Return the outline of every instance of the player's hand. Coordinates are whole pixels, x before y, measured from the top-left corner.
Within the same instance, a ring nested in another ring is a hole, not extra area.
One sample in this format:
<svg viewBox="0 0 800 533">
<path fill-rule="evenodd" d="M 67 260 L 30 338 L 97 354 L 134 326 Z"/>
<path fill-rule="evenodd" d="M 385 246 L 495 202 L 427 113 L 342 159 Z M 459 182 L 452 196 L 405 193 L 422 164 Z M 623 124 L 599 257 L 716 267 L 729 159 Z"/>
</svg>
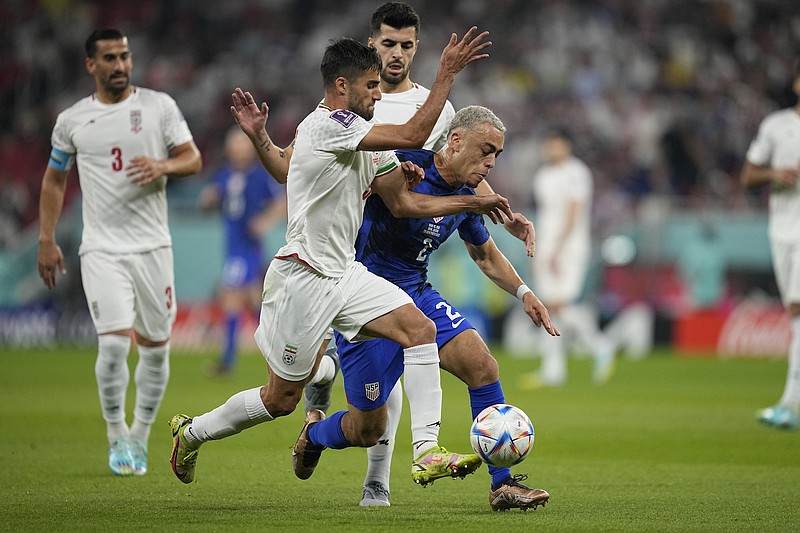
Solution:
<svg viewBox="0 0 800 533">
<path fill-rule="evenodd" d="M 497 193 L 493 194 L 473 197 L 478 203 L 478 207 L 471 210 L 474 212 L 487 215 L 493 223 L 504 223 L 505 220 L 511 220 L 514 215 L 510 208 L 508 200 Z"/>
<path fill-rule="evenodd" d="M 552 336 L 560 336 L 560 332 L 552 322 L 547 309 L 533 292 L 527 292 L 523 297 L 524 308 L 526 313 L 537 327 L 543 327 Z"/>
<path fill-rule="evenodd" d="M 800 171 L 798 168 L 777 168 L 773 170 L 772 183 L 779 189 L 794 187 L 796 185 Z"/>
<path fill-rule="evenodd" d="M 155 160 L 144 156 L 133 157 L 125 170 L 127 176 L 134 185 L 145 186 L 155 181 L 165 175 L 164 162 Z"/>
<path fill-rule="evenodd" d="M 408 191 L 412 191 L 424 178 L 424 170 L 417 165 L 409 161 L 405 161 L 401 163 L 401 168 L 406 178 Z"/>
<path fill-rule="evenodd" d="M 56 271 L 60 272 L 62 275 L 66 275 L 66 270 L 62 251 L 55 241 L 45 241 L 39 243 L 38 258 L 38 271 L 40 276 L 47 288 L 53 288 L 56 284 Z"/>
<path fill-rule="evenodd" d="M 238 86 L 231 95 L 233 104 L 230 108 L 232 115 L 243 132 L 251 139 L 257 139 L 261 140 L 261 133 L 266 134 L 265 128 L 268 117 L 269 109 L 266 102 L 262 102 L 260 108 L 256 103 L 251 93 L 242 91 Z"/>
<path fill-rule="evenodd" d="M 533 224 L 523 214 L 514 212 L 512 219 L 503 224 L 508 233 L 522 241 L 525 244 L 527 256 L 533 257 L 535 253 L 535 230 Z"/>
<path fill-rule="evenodd" d="M 474 26 L 469 29 L 461 40 L 459 40 L 457 34 L 453 33 L 448 44 L 443 51 L 440 61 L 440 73 L 454 76 L 460 72 L 466 65 L 474 61 L 489 57 L 489 54 L 480 52 L 492 45 L 491 41 L 483 41 L 490 34 L 487 30 L 475 36 L 478 28 Z"/>
</svg>

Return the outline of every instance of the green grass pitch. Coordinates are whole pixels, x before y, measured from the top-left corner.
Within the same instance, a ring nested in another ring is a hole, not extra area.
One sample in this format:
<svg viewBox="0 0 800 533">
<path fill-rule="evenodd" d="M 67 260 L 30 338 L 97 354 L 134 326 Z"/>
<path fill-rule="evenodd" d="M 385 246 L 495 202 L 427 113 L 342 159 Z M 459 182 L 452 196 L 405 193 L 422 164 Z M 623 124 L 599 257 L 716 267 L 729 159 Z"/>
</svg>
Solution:
<svg viewBox="0 0 800 533">
<path fill-rule="evenodd" d="M 517 387 L 519 375 L 534 368 L 537 362 L 498 355 L 507 401 L 524 409 L 533 419 L 537 439 L 532 454 L 513 472 L 530 474 L 528 484 L 551 491 L 551 503 L 535 511 L 494 513 L 488 508 L 488 478 L 485 467 L 463 480 L 441 480 L 425 489 L 410 482 L 410 436 L 407 405 L 401 423 L 393 467 L 391 508 L 358 508 L 365 466 L 364 450 L 326 451 L 312 479 L 296 480 L 291 471 L 290 450 L 303 421 L 300 413 L 205 446 L 200 453 L 195 484 L 184 486 L 174 478 L 167 463 L 171 445 L 166 421 L 177 411 L 198 414 L 223 403 L 233 392 L 261 384 L 265 378 L 263 358 L 253 353 L 241 358 L 236 378 L 215 382 L 204 375 L 212 356 L 173 353 L 171 382 L 150 441 L 150 472 L 142 478 L 116 478 L 107 469 L 104 425 L 101 419 L 93 373 L 94 349 L 32 351 L 0 349 L 0 529 L 12 531 L 218 530 L 309 531 L 800 531 L 800 433 L 781 432 L 758 425 L 754 411 L 775 401 L 784 383 L 785 361 L 687 359 L 662 352 L 642 361 L 621 360 L 613 381 L 602 387 L 591 386 L 589 361 L 571 361 L 569 385 L 557 390 L 525 391 Z M 444 408 L 440 443 L 456 451 L 468 451 L 470 418 L 466 388 L 448 374 L 443 374 Z M 345 406 L 339 381 L 334 390 L 334 409 Z"/>
</svg>

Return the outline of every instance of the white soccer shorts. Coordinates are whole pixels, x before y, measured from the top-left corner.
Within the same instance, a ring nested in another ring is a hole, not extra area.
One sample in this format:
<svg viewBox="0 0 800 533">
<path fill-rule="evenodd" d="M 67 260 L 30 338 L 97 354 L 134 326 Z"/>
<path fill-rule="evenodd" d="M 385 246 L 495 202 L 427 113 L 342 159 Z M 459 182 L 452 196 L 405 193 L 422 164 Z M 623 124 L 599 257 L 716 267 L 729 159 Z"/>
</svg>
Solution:
<svg viewBox="0 0 800 533">
<path fill-rule="evenodd" d="M 371 273 L 361 263 L 353 262 L 341 278 L 329 278 L 294 260 L 275 259 L 271 263 L 264 280 L 264 293 L 259 324 L 255 336 L 256 342 L 272 370 L 283 379 L 290 381 L 300 381 L 309 376 L 314 366 L 319 346 L 326 337 L 330 338 L 329 328 L 333 327 L 349 340 L 360 340 L 359 332 L 365 324 L 402 306 L 413 302 L 407 294 L 392 283 Z"/>
<path fill-rule="evenodd" d="M 171 248 L 165 247 L 141 253 L 112 254 L 98 251 L 87 252 L 81 256 L 81 276 L 90 313 L 98 334 L 102 334 L 132 328 L 138 333 L 149 340 L 159 342 L 169 339 L 177 310 L 174 287 L 173 255 Z"/>
<path fill-rule="evenodd" d="M 783 304 L 788 307 L 789 303 L 800 303 L 800 244 L 788 243 L 778 243 L 770 241 L 772 255 L 773 265 L 777 284 Z"/>
</svg>

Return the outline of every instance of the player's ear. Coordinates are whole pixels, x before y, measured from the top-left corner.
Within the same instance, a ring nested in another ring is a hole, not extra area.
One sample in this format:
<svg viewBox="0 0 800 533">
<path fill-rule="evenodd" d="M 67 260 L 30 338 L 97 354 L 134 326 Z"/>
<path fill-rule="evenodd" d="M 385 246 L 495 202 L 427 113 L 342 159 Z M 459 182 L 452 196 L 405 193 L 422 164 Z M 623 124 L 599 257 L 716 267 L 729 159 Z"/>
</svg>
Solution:
<svg viewBox="0 0 800 533">
<path fill-rule="evenodd" d="M 84 61 L 85 61 L 85 66 L 89 74 L 93 75 L 94 73 L 95 64 L 94 59 L 90 57 L 86 57 Z"/>
<path fill-rule="evenodd" d="M 460 151 L 463 138 L 461 131 L 452 131 L 449 136 L 448 141 L 448 145 L 456 152 Z"/>
<path fill-rule="evenodd" d="M 337 94 L 342 95 L 346 95 L 349 87 L 349 83 L 346 77 L 340 76 L 335 79 L 334 84 L 335 89 Z"/>
<path fill-rule="evenodd" d="M 369 36 L 367 40 L 367 46 L 372 49 L 375 49 L 375 45 L 372 36 Z"/>
</svg>

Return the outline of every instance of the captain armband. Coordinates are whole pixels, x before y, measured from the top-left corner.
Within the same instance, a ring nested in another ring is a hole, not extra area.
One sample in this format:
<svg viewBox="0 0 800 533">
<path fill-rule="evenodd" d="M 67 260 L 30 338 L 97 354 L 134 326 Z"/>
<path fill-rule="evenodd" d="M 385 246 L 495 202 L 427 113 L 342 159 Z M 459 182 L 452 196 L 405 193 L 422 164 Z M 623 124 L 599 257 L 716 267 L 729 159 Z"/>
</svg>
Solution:
<svg viewBox="0 0 800 533">
<path fill-rule="evenodd" d="M 48 164 L 53 168 L 60 171 L 70 171 L 75 159 L 75 154 L 71 154 L 63 151 L 57 148 L 53 147 L 50 154 L 50 158 Z"/>
</svg>

